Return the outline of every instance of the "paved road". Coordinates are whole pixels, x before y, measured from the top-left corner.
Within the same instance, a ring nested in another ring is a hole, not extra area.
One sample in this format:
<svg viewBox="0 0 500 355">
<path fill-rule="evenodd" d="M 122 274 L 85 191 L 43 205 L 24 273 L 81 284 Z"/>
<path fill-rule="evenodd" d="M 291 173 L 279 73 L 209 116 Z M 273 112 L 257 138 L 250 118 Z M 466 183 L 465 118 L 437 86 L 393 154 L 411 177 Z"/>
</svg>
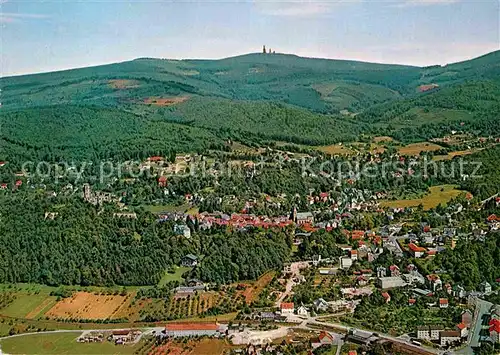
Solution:
<svg viewBox="0 0 500 355">
<path fill-rule="evenodd" d="M 301 270 L 308 267 L 310 262 L 306 261 L 301 261 L 299 262 L 295 262 L 290 264 L 291 272 L 291 276 L 287 281 L 285 288 L 285 292 L 281 294 L 275 305 L 279 308 L 281 303 L 287 296 L 292 294 L 292 290 L 295 285 L 298 285 L 292 280 L 300 276 L 300 270 Z"/>
<path fill-rule="evenodd" d="M 473 354 L 474 352 L 472 348 L 480 346 L 479 337 L 480 339 L 480 333 L 482 329 L 482 319 L 485 314 L 489 312 L 489 311 L 493 305 L 492 303 L 479 299 L 477 299 L 476 304 L 476 308 L 474 314 L 473 323 L 471 327 L 467 345 L 466 347 L 452 353 L 457 354 Z"/>
<path fill-rule="evenodd" d="M 398 344 L 403 345 L 408 348 L 414 349 L 416 353 L 423 350 L 430 354 L 440 354 L 441 352 L 435 349 L 427 347 L 421 346 L 417 346 L 408 341 L 407 340 L 391 336 L 387 334 L 377 333 L 379 338 Z M 373 334 L 373 332 L 344 325 L 336 323 L 320 321 L 312 317 L 307 321 L 306 325 L 333 327 L 340 330 L 347 332 L 350 330 L 353 330 L 360 334 L 368 336 Z"/>
<path fill-rule="evenodd" d="M 4 337 L 0 337 L 0 341 L 6 339 L 33 335 L 42 334 L 47 334 L 68 333 L 75 333 L 80 334 L 92 332 L 110 332 L 120 330 L 127 330 L 140 329 L 142 332 L 141 336 L 154 333 L 152 331 L 158 332 L 162 331 L 165 327 L 150 327 L 148 328 L 120 328 L 112 329 L 108 328 L 96 329 L 64 330 L 43 331 L 37 332 L 22 333 Z"/>
</svg>

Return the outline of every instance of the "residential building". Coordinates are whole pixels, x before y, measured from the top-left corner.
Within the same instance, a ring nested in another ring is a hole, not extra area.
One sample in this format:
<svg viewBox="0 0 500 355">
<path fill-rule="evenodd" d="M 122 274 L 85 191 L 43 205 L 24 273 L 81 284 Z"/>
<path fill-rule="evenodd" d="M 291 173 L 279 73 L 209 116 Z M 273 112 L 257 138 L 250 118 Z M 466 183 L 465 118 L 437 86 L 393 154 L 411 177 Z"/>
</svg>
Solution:
<svg viewBox="0 0 500 355">
<path fill-rule="evenodd" d="M 389 268 L 391 274 L 391 278 L 392 277 L 400 276 L 401 272 L 400 274 L 400 268 L 396 265 L 391 265 Z"/>
<path fill-rule="evenodd" d="M 458 331 L 441 331 L 439 337 L 439 341 L 441 346 L 445 346 L 447 345 L 461 340 L 461 333 Z"/>
<path fill-rule="evenodd" d="M 191 236 L 191 232 L 190 228 L 186 225 L 182 224 L 177 224 L 175 225 L 174 226 L 174 233 L 177 235 L 181 235 L 189 239 Z"/>
<path fill-rule="evenodd" d="M 468 327 L 467 325 L 463 323 L 458 323 L 456 327 L 456 330 L 460 332 L 461 338 L 464 338 L 468 336 Z"/>
<path fill-rule="evenodd" d="M 193 267 L 197 265 L 198 261 L 198 260 L 196 256 L 192 254 L 189 254 L 182 258 L 181 264 L 182 262 L 182 266 L 189 267 Z"/>
<path fill-rule="evenodd" d="M 313 224 L 314 222 L 314 218 L 312 213 L 310 212 L 302 212 L 296 214 L 296 218 L 294 222 L 298 224 L 299 225 L 309 224 Z"/>
<path fill-rule="evenodd" d="M 297 310 L 297 315 L 304 316 L 306 316 L 306 318 L 309 314 L 309 312 L 306 307 L 302 306 L 300 306 Z"/>
<path fill-rule="evenodd" d="M 321 261 L 321 255 L 313 255 L 312 260 L 313 267 L 314 266 L 318 266 L 318 265 Z"/>
<path fill-rule="evenodd" d="M 408 301 L 408 305 L 411 306 L 415 305 L 416 303 L 416 299 L 412 298 L 411 297 Z"/>
<path fill-rule="evenodd" d="M 440 332 L 441 332 L 444 330 L 443 326 L 439 325 L 431 325 L 430 327 L 429 325 L 430 333 L 430 340 L 439 340 L 440 336 Z"/>
<path fill-rule="evenodd" d="M 317 298 L 313 303 L 314 308 L 318 311 L 322 311 L 324 312 L 328 310 L 330 306 L 329 305 L 323 298 Z"/>
<path fill-rule="evenodd" d="M 281 316 L 282 315 L 288 315 L 293 314 L 295 310 L 294 305 L 294 303 L 288 302 L 290 303 L 284 302 L 283 301 L 280 305 Z"/>
<path fill-rule="evenodd" d="M 377 268 L 377 276 L 378 278 L 382 278 L 386 277 L 387 271 L 385 267 L 380 266 L 378 267 Z"/>
<path fill-rule="evenodd" d="M 466 297 L 467 294 L 464 288 L 460 285 L 454 285 L 452 288 L 452 295 L 457 298 L 462 298 Z"/>
<path fill-rule="evenodd" d="M 464 311 L 461 316 L 462 322 L 463 323 L 469 328 L 471 325 L 473 320 L 473 316 L 472 312 L 468 309 Z"/>
<path fill-rule="evenodd" d="M 438 325 L 434 325 L 430 326 L 423 326 L 417 327 L 417 338 L 423 340 L 439 340 L 440 336 L 440 331 L 441 333 L 444 329 L 442 326 Z"/>
<path fill-rule="evenodd" d="M 442 289 L 442 282 L 437 274 L 429 274 L 428 276 L 427 274 L 427 278 L 430 288 L 431 286 L 432 291 L 437 291 Z"/>
<path fill-rule="evenodd" d="M 494 343 L 500 343 L 500 319 L 498 319 L 494 318 L 490 320 L 489 325 L 489 330 L 490 336 Z"/>
<path fill-rule="evenodd" d="M 334 342 L 334 338 L 330 333 L 323 331 L 321 331 L 318 337 L 318 338 L 312 340 L 311 343 L 312 348 L 315 349 L 321 346 L 326 345 L 332 345 Z"/>
<path fill-rule="evenodd" d="M 424 254 L 426 251 L 426 249 L 422 247 L 420 247 L 413 243 L 409 243 L 408 247 L 411 255 L 416 258 L 421 258 Z"/>
<path fill-rule="evenodd" d="M 356 280 L 357 280 L 357 284 L 360 286 L 366 286 L 368 283 L 368 279 L 364 276 L 360 275 L 362 276 L 358 276 Z"/>
<path fill-rule="evenodd" d="M 430 330 L 428 326 L 421 326 L 417 328 L 417 339 L 424 340 L 430 340 Z"/>
<path fill-rule="evenodd" d="M 487 294 L 491 293 L 492 291 L 492 287 L 488 282 L 484 281 L 479 285 L 479 290 L 484 293 Z"/>
<path fill-rule="evenodd" d="M 383 294 L 382 292 L 382 296 L 385 300 L 385 303 L 389 303 L 391 299 L 390 295 L 386 292 L 384 292 Z"/>
<path fill-rule="evenodd" d="M 348 269 L 352 266 L 353 260 L 350 258 L 344 257 L 340 257 L 340 263 L 339 261 L 340 267 L 340 268 L 344 269 Z"/>
<path fill-rule="evenodd" d="M 439 308 L 444 309 L 444 308 L 448 308 L 449 304 L 448 299 L 444 298 L 440 298 L 439 301 Z"/>
<path fill-rule="evenodd" d="M 116 342 L 121 340 L 122 341 L 129 338 L 131 331 L 132 330 L 116 330 L 112 332 L 111 336 L 112 340 Z"/>
<path fill-rule="evenodd" d="M 377 279 L 377 285 L 382 289 L 387 289 L 394 288 L 403 287 L 407 285 L 406 283 L 401 277 L 397 276 L 398 277 L 382 277 Z"/>
<path fill-rule="evenodd" d="M 356 250 L 351 250 L 350 255 L 352 260 L 357 260 L 358 258 L 358 251 Z"/>
</svg>

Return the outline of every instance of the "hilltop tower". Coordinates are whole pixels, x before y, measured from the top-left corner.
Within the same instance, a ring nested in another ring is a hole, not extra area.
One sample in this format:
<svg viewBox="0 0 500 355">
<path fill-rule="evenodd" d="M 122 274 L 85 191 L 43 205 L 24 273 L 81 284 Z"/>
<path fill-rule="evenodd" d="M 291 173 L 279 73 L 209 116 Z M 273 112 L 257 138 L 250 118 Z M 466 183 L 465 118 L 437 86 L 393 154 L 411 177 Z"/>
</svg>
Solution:
<svg viewBox="0 0 500 355">
<path fill-rule="evenodd" d="M 263 47 L 263 54 L 266 54 L 266 48 L 264 44 Z"/>
</svg>

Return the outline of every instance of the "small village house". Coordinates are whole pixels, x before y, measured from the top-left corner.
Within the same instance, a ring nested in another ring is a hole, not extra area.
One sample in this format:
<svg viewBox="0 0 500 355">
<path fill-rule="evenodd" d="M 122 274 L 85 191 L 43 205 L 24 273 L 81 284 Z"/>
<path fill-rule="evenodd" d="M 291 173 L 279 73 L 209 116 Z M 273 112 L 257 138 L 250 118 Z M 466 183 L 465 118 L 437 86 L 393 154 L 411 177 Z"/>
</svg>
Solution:
<svg viewBox="0 0 500 355">
<path fill-rule="evenodd" d="M 192 267 L 196 266 L 198 262 L 198 258 L 194 255 L 192 254 L 188 254 L 184 257 L 183 257 L 181 262 L 182 266 L 188 267 Z"/>
<path fill-rule="evenodd" d="M 280 305 L 280 309 L 281 315 L 285 315 L 284 316 L 293 314 L 295 310 L 294 305 L 294 303 L 288 302 L 282 302 Z"/>
</svg>

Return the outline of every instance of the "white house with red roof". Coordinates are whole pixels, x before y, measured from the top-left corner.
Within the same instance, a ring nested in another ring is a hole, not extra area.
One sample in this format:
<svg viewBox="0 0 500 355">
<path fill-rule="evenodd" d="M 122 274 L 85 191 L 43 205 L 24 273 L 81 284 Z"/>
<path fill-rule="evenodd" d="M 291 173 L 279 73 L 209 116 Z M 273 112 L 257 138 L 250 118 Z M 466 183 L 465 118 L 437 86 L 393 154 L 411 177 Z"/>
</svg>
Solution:
<svg viewBox="0 0 500 355">
<path fill-rule="evenodd" d="M 400 276 L 400 268 L 396 265 L 394 264 L 389 267 L 390 271 L 392 277 Z"/>
<path fill-rule="evenodd" d="M 311 343 L 312 348 L 315 349 L 324 345 L 332 345 L 334 342 L 334 336 L 327 332 L 323 331 L 321 331 L 318 337 L 312 340 Z"/>
<path fill-rule="evenodd" d="M 444 308 L 448 308 L 449 304 L 449 302 L 447 298 L 440 298 L 439 301 L 439 308 L 444 309 Z"/>
<path fill-rule="evenodd" d="M 382 294 L 383 299 L 384 298 L 386 303 L 389 303 L 391 299 L 390 295 L 388 294 L 390 293 L 384 292 Z"/>
<path fill-rule="evenodd" d="M 456 325 L 456 331 L 457 329 L 460 333 L 462 338 L 464 338 L 468 336 L 468 328 L 466 324 L 462 322 Z"/>
<path fill-rule="evenodd" d="M 409 243 L 408 248 L 413 257 L 417 258 L 421 258 L 424 254 L 426 251 L 426 249 L 417 245 L 413 243 Z"/>
<path fill-rule="evenodd" d="M 293 302 L 282 302 L 280 305 L 280 311 L 282 315 L 289 315 L 293 314 L 295 310 Z"/>
</svg>

